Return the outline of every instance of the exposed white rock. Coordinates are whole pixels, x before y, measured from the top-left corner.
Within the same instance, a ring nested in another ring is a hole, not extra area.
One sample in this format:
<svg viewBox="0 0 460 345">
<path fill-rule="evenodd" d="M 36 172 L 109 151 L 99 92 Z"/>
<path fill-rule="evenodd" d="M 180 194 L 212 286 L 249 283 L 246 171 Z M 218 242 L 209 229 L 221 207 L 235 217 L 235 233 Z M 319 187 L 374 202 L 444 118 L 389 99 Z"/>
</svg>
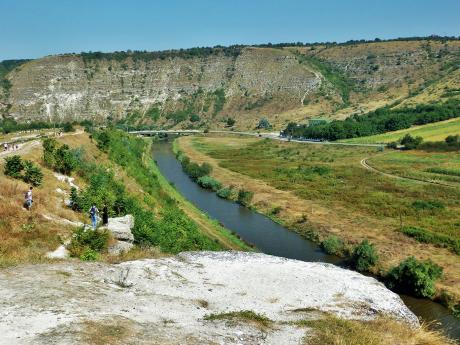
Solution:
<svg viewBox="0 0 460 345">
<path fill-rule="evenodd" d="M 72 262 L 27 266 L 0 271 L 0 331 L 2 344 L 81 344 L 81 337 L 90 321 L 103 325 L 118 325 L 128 330 L 120 343 L 143 344 L 299 344 L 306 330 L 280 322 L 312 317 L 311 308 L 354 319 L 370 319 L 380 314 L 385 314 L 416 326 L 419 322 L 397 295 L 372 278 L 328 264 L 303 262 L 254 253 L 226 252 L 189 252 L 173 257 L 126 262 L 118 265 Z M 270 330 L 262 330 L 246 322 L 205 321 L 207 314 L 249 310 L 265 315 L 278 324 Z"/>
<path fill-rule="evenodd" d="M 127 252 L 133 248 L 134 244 L 130 242 L 120 241 L 116 241 L 116 242 L 108 247 L 108 253 L 112 255 L 118 255 L 122 253 L 123 252 Z"/>
<path fill-rule="evenodd" d="M 108 219 L 108 224 L 99 229 L 108 229 L 113 235 L 117 240 L 122 241 L 134 242 L 134 237 L 131 231 L 134 225 L 134 219 L 132 215 L 126 215 L 122 217 L 116 217 Z"/>
<path fill-rule="evenodd" d="M 65 245 L 60 245 L 55 251 L 47 253 L 46 256 L 47 258 L 54 259 L 65 259 L 69 257 L 69 253 Z"/>
<path fill-rule="evenodd" d="M 71 177 L 57 173 L 54 173 L 54 175 L 59 181 L 67 183 L 70 187 L 73 187 L 78 190 L 80 188 L 74 183 L 74 179 L 75 178 Z"/>
</svg>

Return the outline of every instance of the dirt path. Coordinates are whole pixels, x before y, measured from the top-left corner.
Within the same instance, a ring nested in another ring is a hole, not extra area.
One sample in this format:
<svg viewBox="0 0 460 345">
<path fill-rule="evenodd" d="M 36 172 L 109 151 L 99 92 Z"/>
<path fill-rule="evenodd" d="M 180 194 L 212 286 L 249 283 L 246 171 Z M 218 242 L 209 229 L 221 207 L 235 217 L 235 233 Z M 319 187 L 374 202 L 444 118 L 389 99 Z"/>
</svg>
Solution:
<svg viewBox="0 0 460 345">
<path fill-rule="evenodd" d="M 396 179 L 425 184 L 428 184 L 444 186 L 454 188 L 460 188 L 458 187 L 453 185 L 447 184 L 441 182 L 425 180 L 407 177 L 405 177 L 384 172 L 376 168 L 369 165 L 368 161 L 369 157 L 365 158 L 363 158 L 360 162 L 361 166 L 368 170 L 382 175 L 391 178 Z"/>
</svg>

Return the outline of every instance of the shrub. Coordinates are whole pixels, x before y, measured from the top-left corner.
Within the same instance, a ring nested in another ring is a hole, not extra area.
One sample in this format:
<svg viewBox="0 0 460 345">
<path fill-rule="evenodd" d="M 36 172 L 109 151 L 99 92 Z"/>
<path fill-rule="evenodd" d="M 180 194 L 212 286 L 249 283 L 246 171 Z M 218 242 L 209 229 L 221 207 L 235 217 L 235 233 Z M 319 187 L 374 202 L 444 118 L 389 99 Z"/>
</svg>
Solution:
<svg viewBox="0 0 460 345">
<path fill-rule="evenodd" d="M 190 121 L 192 122 L 196 122 L 200 121 L 200 116 L 196 114 L 192 114 L 191 116 L 190 114 Z"/>
<path fill-rule="evenodd" d="M 393 149 L 397 149 L 398 147 L 398 142 L 390 142 L 386 144 L 387 148 Z"/>
<path fill-rule="evenodd" d="M 423 262 L 419 261 L 414 257 L 409 257 L 400 263 L 398 266 L 394 267 L 387 273 L 386 278 L 387 284 L 389 288 L 408 294 L 414 295 L 417 297 L 432 297 L 435 293 L 435 284 L 436 280 L 442 277 L 442 268 L 437 265 L 430 260 L 424 261 Z"/>
<path fill-rule="evenodd" d="M 83 227 L 80 227 L 75 230 L 68 248 L 71 256 L 77 257 L 81 257 L 86 252 L 87 254 L 89 250 L 96 252 L 101 252 L 107 249 L 109 240 L 109 231 L 87 230 Z"/>
<path fill-rule="evenodd" d="M 219 190 L 222 186 L 220 182 L 211 177 L 207 175 L 205 176 L 203 176 L 197 179 L 197 183 L 202 187 L 206 189 L 209 189 L 215 191 Z"/>
<path fill-rule="evenodd" d="M 52 138 L 45 138 L 43 141 L 43 159 L 45 164 L 49 167 L 53 167 L 55 162 L 54 159 L 54 152 L 58 144 L 56 140 Z"/>
<path fill-rule="evenodd" d="M 75 130 L 75 129 L 72 124 L 73 123 L 67 122 L 65 123 L 64 123 L 62 127 L 63 131 L 67 133 L 70 132 L 74 132 Z"/>
<path fill-rule="evenodd" d="M 368 271 L 373 266 L 377 264 L 378 260 L 378 255 L 374 245 L 367 240 L 363 240 L 359 245 L 354 248 L 351 259 L 351 263 L 354 268 L 361 272 Z"/>
<path fill-rule="evenodd" d="M 447 145 L 453 146 L 460 142 L 460 136 L 458 135 L 450 135 L 445 138 L 445 143 L 446 141 Z"/>
<path fill-rule="evenodd" d="M 92 249 L 88 248 L 87 247 L 79 257 L 81 261 L 96 261 L 99 257 L 99 253 Z"/>
<path fill-rule="evenodd" d="M 321 244 L 322 249 L 327 253 L 333 255 L 339 255 L 343 252 L 344 246 L 343 241 L 338 238 L 337 237 L 332 235 L 332 236 L 327 237 Z"/>
<path fill-rule="evenodd" d="M 108 150 L 110 142 L 110 137 L 107 131 L 102 131 L 98 133 L 97 132 L 96 139 L 97 143 L 97 147 L 101 150 L 105 152 Z"/>
<path fill-rule="evenodd" d="M 405 146 L 403 147 L 407 150 L 410 150 L 415 149 L 423 142 L 423 138 L 421 137 L 413 137 L 409 134 L 406 134 L 401 140 L 401 144 Z"/>
<path fill-rule="evenodd" d="M 244 206 L 248 206 L 250 203 L 253 197 L 253 192 L 245 190 L 246 189 L 240 189 L 238 192 L 237 202 Z"/>
<path fill-rule="evenodd" d="M 68 145 L 64 144 L 54 152 L 54 168 L 59 172 L 66 175 L 70 175 L 75 168 L 77 167 L 78 163 L 73 151 L 69 147 Z"/>
<path fill-rule="evenodd" d="M 40 168 L 32 163 L 31 161 L 25 161 L 24 164 L 24 172 L 23 181 L 36 187 L 41 185 L 42 183 L 43 178 L 43 174 Z"/>
<path fill-rule="evenodd" d="M 429 201 L 421 200 L 417 200 L 412 203 L 412 207 L 418 210 L 432 210 L 445 209 L 445 205 L 442 202 L 434 200 Z"/>
<path fill-rule="evenodd" d="M 235 123 L 236 121 L 232 118 L 228 118 L 226 121 L 227 128 L 228 127 L 232 127 Z"/>
<path fill-rule="evenodd" d="M 260 119 L 258 125 L 257 124 L 256 129 L 267 129 L 267 130 L 272 128 L 272 126 L 268 120 L 268 119 L 264 117 Z"/>
<path fill-rule="evenodd" d="M 216 193 L 218 197 L 225 199 L 231 199 L 233 193 L 232 189 L 228 187 L 226 187 L 219 189 Z"/>
<path fill-rule="evenodd" d="M 71 207 L 73 210 L 77 211 L 81 211 L 82 209 L 82 202 L 81 198 L 78 193 L 77 189 L 75 187 L 71 187 L 70 195 Z"/>
<path fill-rule="evenodd" d="M 13 156 L 5 158 L 5 162 L 6 162 L 4 170 L 5 175 L 15 178 L 21 178 L 22 176 L 21 174 L 24 168 L 24 164 L 20 156 L 18 155 L 13 155 Z"/>
</svg>

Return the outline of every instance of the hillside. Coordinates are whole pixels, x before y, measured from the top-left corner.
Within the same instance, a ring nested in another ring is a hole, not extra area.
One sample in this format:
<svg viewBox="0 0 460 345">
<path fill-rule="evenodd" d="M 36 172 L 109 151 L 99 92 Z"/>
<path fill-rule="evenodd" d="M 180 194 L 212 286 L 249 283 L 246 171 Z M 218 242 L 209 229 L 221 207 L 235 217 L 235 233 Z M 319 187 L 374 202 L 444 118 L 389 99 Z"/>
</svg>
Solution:
<svg viewBox="0 0 460 345">
<path fill-rule="evenodd" d="M 266 116 L 276 129 L 281 129 L 290 121 L 305 121 L 311 117 L 344 118 L 352 114 L 360 114 L 397 101 L 404 105 L 412 105 L 445 98 L 458 98 L 460 88 L 458 74 L 460 47 L 460 40 L 425 40 L 417 40 L 338 44 L 320 44 L 304 46 L 206 48 L 164 52 L 93 53 L 50 56 L 41 59 L 11 63 L 3 76 L 0 92 L 0 108 L 3 118 L 13 118 L 21 122 L 42 120 L 55 122 L 87 119 L 98 121 L 109 119 L 130 125 L 189 128 L 210 126 L 214 128 L 223 128 L 228 117 L 235 118 L 237 129 L 253 129 L 262 116 Z"/>
<path fill-rule="evenodd" d="M 443 141 L 448 135 L 455 135 L 460 133 L 460 119 L 458 118 L 432 123 L 426 125 L 416 126 L 406 129 L 390 132 L 383 134 L 376 135 L 343 140 L 343 142 L 358 143 L 386 143 L 398 141 L 407 134 L 414 136 L 420 136 L 426 141 Z"/>
</svg>

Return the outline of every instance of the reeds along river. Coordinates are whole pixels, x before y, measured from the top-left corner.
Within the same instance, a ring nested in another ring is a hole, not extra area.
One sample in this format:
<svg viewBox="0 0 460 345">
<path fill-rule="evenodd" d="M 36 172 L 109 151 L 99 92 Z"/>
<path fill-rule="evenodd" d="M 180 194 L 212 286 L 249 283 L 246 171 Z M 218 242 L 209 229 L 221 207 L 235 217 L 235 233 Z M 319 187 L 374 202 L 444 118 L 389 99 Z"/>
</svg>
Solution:
<svg viewBox="0 0 460 345">
<path fill-rule="evenodd" d="M 160 141 L 153 144 L 153 154 L 161 172 L 169 182 L 173 183 L 178 191 L 196 206 L 212 218 L 217 220 L 230 230 L 236 233 L 247 242 L 256 246 L 261 252 L 272 255 L 305 261 L 323 262 L 341 265 L 341 259 L 325 253 L 314 243 L 287 229 L 268 218 L 237 203 L 219 198 L 216 194 L 200 187 L 184 173 L 172 150 L 172 144 L 168 141 Z M 449 310 L 441 305 L 425 299 L 418 299 L 407 296 L 401 296 L 408 307 L 420 318 L 424 321 L 433 323 L 435 327 L 441 327 L 454 339 L 460 340 L 460 320 L 454 317 Z"/>
</svg>

